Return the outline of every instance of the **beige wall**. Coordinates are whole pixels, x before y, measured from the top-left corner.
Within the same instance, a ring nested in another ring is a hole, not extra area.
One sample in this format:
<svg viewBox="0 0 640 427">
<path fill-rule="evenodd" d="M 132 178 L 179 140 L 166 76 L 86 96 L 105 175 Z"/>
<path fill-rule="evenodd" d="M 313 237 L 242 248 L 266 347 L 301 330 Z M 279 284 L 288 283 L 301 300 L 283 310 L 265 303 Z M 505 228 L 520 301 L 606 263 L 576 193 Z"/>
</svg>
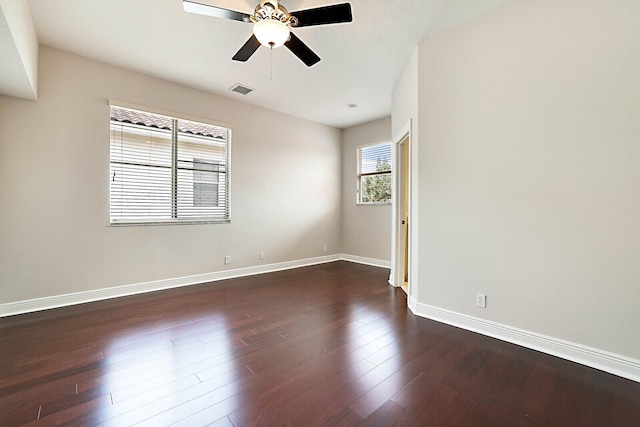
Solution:
<svg viewBox="0 0 640 427">
<path fill-rule="evenodd" d="M 410 194 L 409 206 L 410 210 L 409 220 L 410 228 L 410 257 L 408 265 L 409 269 L 408 282 L 409 303 L 412 308 L 417 301 L 419 289 L 418 282 L 420 265 L 419 261 L 419 246 L 417 236 L 419 232 L 419 224 L 420 220 L 419 209 L 420 203 L 419 196 L 419 150 L 420 146 L 419 137 L 419 99 L 418 95 L 419 81 L 418 76 L 419 50 L 417 47 L 406 66 L 392 93 L 392 135 L 394 144 L 400 144 L 408 133 L 410 146 L 410 164 L 409 168 Z M 391 279 L 396 285 L 400 283 L 401 277 L 404 282 L 404 267 L 399 268 L 395 264 L 402 263 L 401 258 L 396 258 L 396 253 L 392 253 L 392 264 Z M 397 228 L 391 236 L 395 247 L 399 242 L 397 235 L 401 232 Z M 392 222 L 397 222 L 394 215 Z M 400 212 L 394 214 L 399 217 Z"/>
<path fill-rule="evenodd" d="M 356 205 L 356 147 L 367 144 L 391 141 L 391 118 L 388 117 L 343 130 L 342 163 L 342 252 L 346 254 L 388 262 L 391 258 L 391 205 Z"/>
<path fill-rule="evenodd" d="M 418 80 L 418 55 L 419 51 L 417 46 L 410 60 L 405 67 L 403 73 L 397 83 L 392 94 L 392 136 L 397 139 L 402 137 L 402 133 L 406 131 L 405 127 L 410 123 L 412 124 L 412 131 L 414 139 L 417 137 L 418 109 L 419 105 L 418 94 L 419 81 Z"/>
<path fill-rule="evenodd" d="M 0 96 L 0 304 L 9 302 L 253 266 L 308 258 L 339 253 L 341 214 L 341 130 L 299 119 L 96 62 L 42 46 L 40 52 L 39 101 L 31 102 Z M 231 224 L 154 226 L 138 227 L 109 227 L 109 111 L 107 102 L 109 98 L 229 123 L 233 126 Z M 224 255 L 232 255 L 232 265 L 224 266 Z M 259 251 L 266 252 L 266 261 L 259 261 Z M 322 252 L 326 243 L 330 251 Z"/>
<path fill-rule="evenodd" d="M 419 260 L 419 302 L 640 360 L 640 101 L 640 2 L 633 0 L 512 1 L 480 18 L 419 45 L 419 197 L 420 201 Z M 488 294 L 488 308 L 475 308 L 475 292 Z"/>
</svg>

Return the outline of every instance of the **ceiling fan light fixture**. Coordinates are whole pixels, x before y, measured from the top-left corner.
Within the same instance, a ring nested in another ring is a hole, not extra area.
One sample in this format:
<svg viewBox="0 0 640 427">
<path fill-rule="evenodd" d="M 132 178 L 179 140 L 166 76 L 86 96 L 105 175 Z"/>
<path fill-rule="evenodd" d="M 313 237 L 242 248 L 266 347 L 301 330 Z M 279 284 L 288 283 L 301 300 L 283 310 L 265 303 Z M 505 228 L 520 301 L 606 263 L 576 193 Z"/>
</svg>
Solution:
<svg viewBox="0 0 640 427">
<path fill-rule="evenodd" d="M 274 19 L 264 19 L 254 23 L 253 30 L 254 34 L 260 43 L 265 47 L 276 48 L 282 46 L 289 39 L 290 31 L 288 26 L 282 22 Z"/>
</svg>

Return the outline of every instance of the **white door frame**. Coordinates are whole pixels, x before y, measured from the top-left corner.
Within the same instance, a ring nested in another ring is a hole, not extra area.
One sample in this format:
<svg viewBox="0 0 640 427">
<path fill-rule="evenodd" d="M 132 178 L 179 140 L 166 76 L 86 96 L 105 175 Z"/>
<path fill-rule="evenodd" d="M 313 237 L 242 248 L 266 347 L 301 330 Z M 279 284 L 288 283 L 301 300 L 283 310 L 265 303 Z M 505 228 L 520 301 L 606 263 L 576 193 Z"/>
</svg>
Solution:
<svg viewBox="0 0 640 427">
<path fill-rule="evenodd" d="M 390 285 L 397 287 L 401 286 L 404 281 L 404 247 L 401 234 L 402 226 L 401 222 L 404 217 L 404 207 L 400 202 L 399 198 L 402 190 L 403 182 L 400 173 L 406 173 L 409 181 L 408 190 L 404 197 L 408 197 L 408 210 L 409 214 L 408 235 L 409 242 L 407 242 L 409 250 L 408 255 L 408 294 L 411 298 L 414 279 L 412 276 L 412 245 L 411 240 L 413 235 L 412 226 L 414 219 L 411 215 L 413 211 L 412 208 L 412 169 L 413 148 L 414 142 L 411 133 L 411 119 L 393 139 L 392 160 L 392 225 L 391 241 L 392 245 L 391 252 L 391 270 L 389 280 Z M 402 166 L 399 160 L 403 158 L 400 155 L 401 145 L 408 139 L 409 147 L 408 159 Z M 408 165 L 408 171 L 405 171 L 405 165 Z"/>
</svg>

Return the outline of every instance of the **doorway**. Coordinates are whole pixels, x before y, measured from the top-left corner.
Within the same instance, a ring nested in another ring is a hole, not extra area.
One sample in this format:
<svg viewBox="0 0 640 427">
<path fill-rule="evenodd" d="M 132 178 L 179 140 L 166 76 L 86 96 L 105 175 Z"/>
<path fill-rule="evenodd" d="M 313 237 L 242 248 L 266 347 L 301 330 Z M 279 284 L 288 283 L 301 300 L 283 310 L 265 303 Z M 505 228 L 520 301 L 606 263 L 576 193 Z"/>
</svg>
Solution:
<svg viewBox="0 0 640 427">
<path fill-rule="evenodd" d="M 402 261 L 400 267 L 400 286 L 408 295 L 409 271 L 408 265 L 409 263 L 409 175 L 409 138 L 407 135 L 399 145 L 399 161 L 398 163 L 400 168 L 398 176 L 399 180 L 399 215 L 400 222 L 399 226 L 400 249 Z"/>
<path fill-rule="evenodd" d="M 411 149 L 410 134 L 408 130 L 402 137 L 395 140 L 394 152 L 395 156 L 394 173 L 394 191 L 392 196 L 393 212 L 393 231 L 392 271 L 390 281 L 393 286 L 402 288 L 409 297 L 411 290 L 411 279 L 410 268 L 411 258 L 410 254 L 411 226 L 411 198 L 410 165 Z"/>
</svg>

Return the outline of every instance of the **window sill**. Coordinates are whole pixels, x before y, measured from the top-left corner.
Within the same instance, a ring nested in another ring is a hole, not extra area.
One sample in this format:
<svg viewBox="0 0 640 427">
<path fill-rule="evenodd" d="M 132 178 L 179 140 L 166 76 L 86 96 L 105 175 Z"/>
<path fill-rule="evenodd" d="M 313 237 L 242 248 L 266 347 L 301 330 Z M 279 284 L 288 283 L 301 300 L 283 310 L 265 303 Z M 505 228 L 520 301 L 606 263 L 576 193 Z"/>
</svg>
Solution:
<svg viewBox="0 0 640 427">
<path fill-rule="evenodd" d="M 177 225 L 191 225 L 214 224 L 227 224 L 231 222 L 231 219 L 215 220 L 210 219 L 206 220 L 178 220 L 180 221 L 172 220 L 163 221 L 143 222 L 112 222 L 108 225 L 111 227 L 127 227 L 150 226 Z"/>
</svg>

